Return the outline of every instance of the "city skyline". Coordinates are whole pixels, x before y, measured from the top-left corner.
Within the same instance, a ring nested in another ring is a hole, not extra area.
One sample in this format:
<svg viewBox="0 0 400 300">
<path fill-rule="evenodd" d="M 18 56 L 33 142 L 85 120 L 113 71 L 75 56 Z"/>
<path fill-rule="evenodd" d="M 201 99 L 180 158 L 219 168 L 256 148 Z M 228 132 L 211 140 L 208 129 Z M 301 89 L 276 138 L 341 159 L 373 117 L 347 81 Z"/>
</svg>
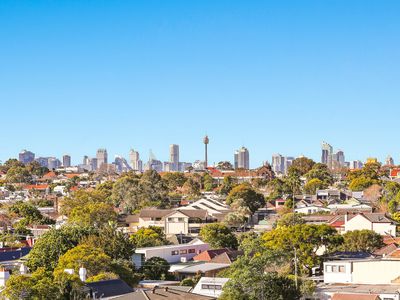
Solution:
<svg viewBox="0 0 400 300">
<path fill-rule="evenodd" d="M 122 153 L 108 156 L 109 151 L 105 148 L 98 148 L 93 156 L 87 154 L 73 159 L 70 154 L 65 153 L 59 157 L 56 155 L 47 156 L 39 155 L 35 152 L 27 149 L 23 149 L 14 157 L 10 157 L 7 159 L 15 158 L 25 162 L 26 155 L 31 162 L 32 160 L 32 154 L 34 159 L 49 159 L 58 161 L 57 165 L 64 166 L 63 162 L 66 157 L 69 165 L 81 165 L 83 160 L 83 165 L 88 165 L 94 163 L 96 169 L 100 168 L 103 162 L 110 164 L 119 159 L 123 159 L 136 171 L 142 171 L 146 163 L 155 159 L 161 163 L 165 171 L 175 171 L 180 170 L 179 164 L 184 162 L 180 158 L 180 144 L 169 144 L 168 149 L 168 155 L 166 159 L 162 159 L 155 155 L 150 148 L 149 157 L 132 148 L 126 154 Z M 264 160 L 258 165 L 252 165 L 249 155 L 249 149 L 243 146 L 238 149 L 234 150 L 234 157 L 212 162 L 209 166 L 211 167 L 222 161 L 230 161 L 235 168 L 237 164 L 248 166 L 251 169 L 261 166 L 266 162 L 270 164 L 275 172 L 285 172 L 293 159 L 304 156 L 312 159 L 316 162 L 327 164 L 330 168 L 335 167 L 332 163 L 332 161 L 339 163 L 336 167 L 341 166 L 346 166 L 353 169 L 354 164 L 362 163 L 361 165 L 371 158 L 375 158 L 383 164 L 388 164 L 395 165 L 396 158 L 389 154 L 383 158 L 372 155 L 362 158 L 348 158 L 342 149 L 334 149 L 327 141 L 322 141 L 320 145 L 320 155 L 319 159 L 306 155 L 302 153 L 297 155 L 289 154 L 283 154 L 276 152 L 272 153 L 270 157 Z M 188 161 L 191 164 L 197 161 L 204 161 L 204 157 Z M 99 152 L 103 158 L 103 152 L 105 156 L 99 163 Z M 238 155 L 245 150 L 245 156 Z M 328 154 L 326 154 L 326 149 L 330 149 Z M 286 166 L 286 160 L 290 163 Z M 0 163 L 5 162 L 0 159 Z"/>
<path fill-rule="evenodd" d="M 398 14 L 400 2 L 387 1 L 385 6 L 373 1 L 327 2 L 297 1 L 279 2 L 252 1 L 251 5 L 239 2 L 203 1 L 198 3 L 173 1 L 151 3 L 136 1 L 92 5 L 88 1 L 26 2 L 5 0 L 0 2 L 0 27 L 9 29 L 2 33 L 0 89 L 2 123 L 10 129 L 3 130 L 0 157 L 2 161 L 17 154 L 22 149 L 27 148 L 44 156 L 62 156 L 66 151 L 76 164 L 84 154 L 92 155 L 100 147 L 108 148 L 110 158 L 120 154 L 126 157 L 131 146 L 145 156 L 151 148 L 162 161 L 168 161 L 168 145 L 175 142 L 181 146 L 181 161 L 193 161 L 204 157 L 204 148 L 198 142 L 206 133 L 210 135 L 209 163 L 230 159 L 232 151 L 243 144 L 251 151 L 251 167 L 259 165 L 277 152 L 295 156 L 303 154 L 320 161 L 319 142 L 325 140 L 345 151 L 347 159 L 354 160 L 376 155 L 382 162 L 388 154 L 399 161 L 400 145 L 396 143 L 397 113 L 400 109 L 398 80 L 400 40 L 396 38 L 400 29 Z"/>
</svg>

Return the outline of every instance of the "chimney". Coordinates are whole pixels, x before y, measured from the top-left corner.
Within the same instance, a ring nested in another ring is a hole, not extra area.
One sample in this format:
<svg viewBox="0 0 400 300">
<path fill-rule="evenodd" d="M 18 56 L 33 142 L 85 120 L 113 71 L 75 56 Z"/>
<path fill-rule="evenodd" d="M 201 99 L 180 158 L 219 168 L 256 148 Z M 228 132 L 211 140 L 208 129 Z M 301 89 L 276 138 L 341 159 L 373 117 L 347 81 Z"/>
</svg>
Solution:
<svg viewBox="0 0 400 300">
<path fill-rule="evenodd" d="M 23 262 L 20 266 L 19 270 L 21 275 L 25 275 L 29 272 L 28 271 L 27 267 Z"/>
<path fill-rule="evenodd" d="M 0 269 L 0 287 L 5 287 L 6 283 L 10 276 L 10 275 L 9 271 L 5 270 L 2 266 Z"/>
<path fill-rule="evenodd" d="M 348 212 L 346 212 L 344 217 L 345 225 L 348 221 Z"/>
<path fill-rule="evenodd" d="M 72 275 L 74 274 L 74 269 L 64 269 L 64 272 L 69 274 Z"/>
<path fill-rule="evenodd" d="M 81 281 L 84 282 L 86 281 L 87 272 L 86 267 L 85 269 L 82 265 L 79 270 L 79 276 Z"/>
</svg>

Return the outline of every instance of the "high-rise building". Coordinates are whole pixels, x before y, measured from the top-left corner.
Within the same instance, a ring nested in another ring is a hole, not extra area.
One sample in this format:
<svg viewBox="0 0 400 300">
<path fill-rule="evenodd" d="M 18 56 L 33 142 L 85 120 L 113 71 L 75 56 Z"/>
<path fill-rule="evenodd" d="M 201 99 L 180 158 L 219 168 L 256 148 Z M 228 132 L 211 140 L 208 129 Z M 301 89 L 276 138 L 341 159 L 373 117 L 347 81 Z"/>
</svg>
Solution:
<svg viewBox="0 0 400 300">
<path fill-rule="evenodd" d="M 332 156 L 333 152 L 333 147 L 329 144 L 325 142 L 322 142 L 321 149 L 322 147 L 322 150 L 321 163 L 325 164 L 329 166 L 331 163 Z"/>
<path fill-rule="evenodd" d="M 140 157 L 139 152 L 138 152 L 133 149 L 131 149 L 129 153 L 129 157 L 131 166 L 133 171 L 138 172 L 142 172 L 142 162 L 140 159 Z"/>
<path fill-rule="evenodd" d="M 105 149 L 98 149 L 97 152 L 96 156 L 97 160 L 97 166 L 98 170 L 100 168 L 102 164 L 107 164 L 108 162 L 108 157 L 107 150 Z"/>
<path fill-rule="evenodd" d="M 86 154 L 83 158 L 83 160 L 82 164 L 85 165 L 89 165 L 90 164 L 90 160 L 88 156 Z"/>
<path fill-rule="evenodd" d="M 46 157 L 39 157 L 34 160 L 36 161 L 43 167 L 48 167 L 48 159 L 50 158 Z"/>
<path fill-rule="evenodd" d="M 280 154 L 273 154 L 272 157 L 272 169 L 276 174 L 280 174 L 284 173 L 285 165 L 285 158 Z"/>
<path fill-rule="evenodd" d="M 27 164 L 34 161 L 35 159 L 35 154 L 33 152 L 26 150 L 22 150 L 19 154 L 19 161 L 24 164 Z"/>
<path fill-rule="evenodd" d="M 149 159 L 149 160 L 145 165 L 145 170 L 154 170 L 158 172 L 162 172 L 163 170 L 163 163 L 160 161 L 156 159 Z"/>
<path fill-rule="evenodd" d="M 250 168 L 249 163 L 249 152 L 247 148 L 243 147 L 242 146 L 239 150 L 235 151 L 234 156 L 234 164 L 236 169 L 248 169 Z"/>
<path fill-rule="evenodd" d="M 121 156 L 115 156 L 114 164 L 116 168 L 115 168 L 117 173 L 121 173 L 130 171 L 132 169 L 125 158 Z"/>
<path fill-rule="evenodd" d="M 287 174 L 289 169 L 289 168 L 292 164 L 295 159 L 294 157 L 285 157 L 284 160 L 284 172 L 282 173 Z"/>
<path fill-rule="evenodd" d="M 357 169 L 361 169 L 363 167 L 363 163 L 361 161 L 357 160 L 353 161 L 350 161 L 349 164 L 349 168 L 352 170 Z"/>
<path fill-rule="evenodd" d="M 171 144 L 170 147 L 170 161 L 169 159 L 170 167 L 170 171 L 179 171 L 179 145 L 173 144 Z"/>
<path fill-rule="evenodd" d="M 63 162 L 62 163 L 63 167 L 70 167 L 71 165 L 71 156 L 69 155 L 63 155 L 63 159 L 62 157 Z"/>
<path fill-rule="evenodd" d="M 385 165 L 388 166 L 392 166 L 396 165 L 394 164 L 394 160 L 390 155 L 388 156 L 387 157 L 385 161 Z"/>
<path fill-rule="evenodd" d="M 59 168 L 61 165 L 61 161 L 58 159 L 54 157 L 49 157 L 48 160 L 48 166 L 47 166 L 49 170 L 51 170 Z"/>
<path fill-rule="evenodd" d="M 89 158 L 89 163 L 88 165 L 90 166 L 90 170 L 92 171 L 96 171 L 98 168 L 98 159 L 96 158 L 91 158 L 90 160 Z"/>
</svg>

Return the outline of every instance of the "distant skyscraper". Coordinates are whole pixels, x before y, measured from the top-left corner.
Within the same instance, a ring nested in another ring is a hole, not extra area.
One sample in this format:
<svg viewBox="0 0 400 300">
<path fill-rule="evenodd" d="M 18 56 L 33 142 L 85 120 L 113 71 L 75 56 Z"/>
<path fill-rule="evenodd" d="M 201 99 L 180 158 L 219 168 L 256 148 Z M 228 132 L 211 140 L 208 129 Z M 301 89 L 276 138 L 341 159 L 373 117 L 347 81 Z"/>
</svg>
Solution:
<svg viewBox="0 0 400 300">
<path fill-rule="evenodd" d="M 48 167 L 48 159 L 50 158 L 46 157 L 39 157 L 34 160 L 36 161 L 43 167 Z"/>
<path fill-rule="evenodd" d="M 388 156 L 387 157 L 385 161 L 385 165 L 390 166 L 394 166 L 395 164 L 394 165 L 394 160 L 390 155 Z"/>
<path fill-rule="evenodd" d="M 59 168 L 61 165 L 61 161 L 58 159 L 54 157 L 49 157 L 48 160 L 48 169 L 51 170 Z"/>
<path fill-rule="evenodd" d="M 284 160 L 284 172 L 282 173 L 287 174 L 289 168 L 292 164 L 295 159 L 294 157 L 285 157 Z"/>
<path fill-rule="evenodd" d="M 97 152 L 96 156 L 97 160 L 97 166 L 98 170 L 100 168 L 102 164 L 107 164 L 108 162 L 108 157 L 107 150 L 105 149 L 98 149 Z"/>
<path fill-rule="evenodd" d="M 179 145 L 173 144 L 171 144 L 170 147 L 170 162 L 169 160 L 170 166 L 170 171 L 179 171 Z"/>
<path fill-rule="evenodd" d="M 33 152 L 25 150 L 22 150 L 19 154 L 19 161 L 24 164 L 27 164 L 34 161 L 35 159 L 35 154 Z"/>
<path fill-rule="evenodd" d="M 97 158 L 91 158 L 90 160 L 89 158 L 89 162 L 88 165 L 90 166 L 90 170 L 92 171 L 96 171 L 98 168 L 98 162 Z"/>
<path fill-rule="evenodd" d="M 325 142 L 322 142 L 321 149 L 322 147 L 322 150 L 321 163 L 325 164 L 329 166 L 331 162 L 333 151 L 333 147 L 329 144 Z"/>
<path fill-rule="evenodd" d="M 275 173 L 279 174 L 280 173 L 284 173 L 285 163 L 285 158 L 280 154 L 273 154 L 272 159 L 272 169 Z"/>
<path fill-rule="evenodd" d="M 140 157 L 139 152 L 138 152 L 133 149 L 131 149 L 129 153 L 129 157 L 131 165 L 133 171 L 138 172 L 142 172 L 142 162 L 140 159 Z"/>
<path fill-rule="evenodd" d="M 83 165 L 90 165 L 90 161 L 89 157 L 85 155 L 83 158 Z"/>
<path fill-rule="evenodd" d="M 206 135 L 203 140 L 203 142 L 205 146 L 205 161 L 204 159 L 205 165 L 205 170 L 208 166 L 208 149 L 209 139 L 207 135 Z"/>
<path fill-rule="evenodd" d="M 361 169 L 363 167 L 363 163 L 361 161 L 357 160 L 353 161 L 350 161 L 349 164 L 349 168 L 353 170 L 356 169 Z"/>
<path fill-rule="evenodd" d="M 243 147 L 236 151 L 235 152 L 234 156 L 235 162 L 234 164 L 236 168 L 243 169 L 248 169 L 250 168 L 249 163 L 249 152 L 247 148 Z"/>
<path fill-rule="evenodd" d="M 71 156 L 69 155 L 64 155 L 62 159 L 63 159 L 63 164 L 62 162 L 63 167 L 70 167 L 71 165 Z"/>
</svg>

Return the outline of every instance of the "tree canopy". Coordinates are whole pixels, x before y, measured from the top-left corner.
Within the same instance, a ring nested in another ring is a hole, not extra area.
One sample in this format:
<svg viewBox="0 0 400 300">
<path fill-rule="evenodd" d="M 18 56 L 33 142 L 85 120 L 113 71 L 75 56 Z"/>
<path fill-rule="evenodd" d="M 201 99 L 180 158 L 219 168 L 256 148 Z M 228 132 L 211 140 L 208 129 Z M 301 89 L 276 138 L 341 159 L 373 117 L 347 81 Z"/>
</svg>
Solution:
<svg viewBox="0 0 400 300">
<path fill-rule="evenodd" d="M 210 244 L 210 247 L 215 248 L 226 248 L 224 247 L 236 249 L 238 245 L 238 242 L 235 235 L 232 232 L 226 225 L 219 223 L 212 223 L 208 224 L 201 228 L 200 232 L 200 236 L 203 241 Z"/>
</svg>

